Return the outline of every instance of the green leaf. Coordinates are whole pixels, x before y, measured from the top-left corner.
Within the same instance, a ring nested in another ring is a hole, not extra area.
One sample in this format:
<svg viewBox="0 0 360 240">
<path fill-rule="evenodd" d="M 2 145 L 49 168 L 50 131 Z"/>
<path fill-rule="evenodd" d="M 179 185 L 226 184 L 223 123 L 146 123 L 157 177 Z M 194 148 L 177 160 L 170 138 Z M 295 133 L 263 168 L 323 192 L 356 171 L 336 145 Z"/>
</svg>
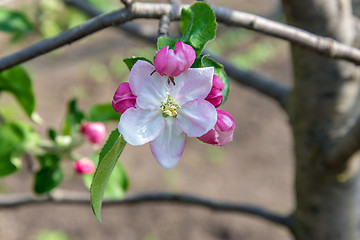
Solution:
<svg viewBox="0 0 360 240">
<path fill-rule="evenodd" d="M 12 34 L 12 41 L 18 40 L 19 39 L 25 34 L 30 32 L 33 28 L 32 24 L 31 23 L 28 19 L 23 13 L 14 11 L 4 8 L 0 7 L 0 31 L 7 32 L 11 34 Z"/>
<path fill-rule="evenodd" d="M 116 163 L 118 160 L 126 144 L 126 142 L 123 138 L 119 133 L 117 129 L 116 129 L 110 134 L 109 138 L 101 151 L 99 155 L 99 163 L 95 172 L 93 180 L 90 189 L 90 194 L 91 204 L 93 211 L 95 215 L 101 224 L 101 210 L 102 200 L 105 190 L 107 183 L 114 168 Z"/>
<path fill-rule="evenodd" d="M 33 113 L 35 108 L 35 98 L 33 92 L 32 84 L 30 78 L 24 69 L 19 66 L 16 66 L 12 68 L 2 72 L 0 72 L 0 91 L 6 91 L 10 93 L 14 96 L 30 118 Z"/>
<path fill-rule="evenodd" d="M 48 167 L 42 168 L 37 172 L 35 174 L 34 191 L 39 194 L 42 194 L 50 191 L 56 187 L 62 182 L 63 178 L 63 173 L 61 167 L 57 165 L 53 167 Z"/>
<path fill-rule="evenodd" d="M 194 15 L 193 11 L 189 8 L 183 8 L 181 12 L 181 18 L 180 25 L 181 31 L 184 36 L 191 30 L 193 23 Z"/>
<path fill-rule="evenodd" d="M 174 49 L 176 44 L 177 40 L 169 38 L 163 37 L 159 37 L 157 40 L 157 49 L 159 50 L 164 47 L 167 46 L 169 46 L 170 49 Z"/>
<path fill-rule="evenodd" d="M 224 66 L 211 59 L 208 56 L 204 56 L 202 59 L 202 63 L 204 67 L 214 67 L 214 74 L 218 76 L 222 81 L 224 83 L 225 87 L 222 91 L 223 95 L 223 100 L 222 105 L 226 102 L 229 94 L 230 84 L 230 80 L 226 74 L 224 70 Z"/>
<path fill-rule="evenodd" d="M 127 58 L 123 60 L 125 64 L 126 64 L 129 70 L 131 71 L 132 68 L 138 60 L 141 60 L 146 61 L 153 65 L 153 63 L 149 60 L 143 57 L 134 57 L 132 58 Z"/>
<path fill-rule="evenodd" d="M 77 103 L 76 99 L 74 99 L 69 102 L 68 107 L 67 114 L 65 120 L 63 124 L 62 130 L 62 134 L 66 136 L 67 135 L 71 135 L 78 131 L 78 127 L 84 117 L 84 115 L 82 111 L 77 108 Z"/>
<path fill-rule="evenodd" d="M 191 45 L 194 49 L 197 56 L 200 55 L 203 49 L 207 42 L 215 38 L 215 34 L 217 26 L 215 15 L 213 11 L 209 5 L 203 2 L 197 2 L 192 4 L 190 8 L 182 10 L 180 26 L 184 36 L 180 40 L 187 44 Z"/>
<path fill-rule="evenodd" d="M 40 140 L 40 138 L 35 132 L 31 126 L 27 124 L 18 122 L 8 122 L 0 125 L 0 177 L 8 175 L 15 172 L 19 169 L 21 165 L 21 161 L 20 157 L 27 151 L 34 150 L 37 144 Z"/>
<path fill-rule="evenodd" d="M 117 162 L 112 173 L 106 186 L 104 194 L 104 198 L 111 199 L 120 199 L 124 197 L 125 193 L 128 188 L 128 178 L 125 170 L 121 162 Z M 85 186 L 89 189 L 90 189 L 91 183 L 93 179 L 94 174 L 87 174 L 83 176 L 83 181 Z M 91 158 L 95 165 L 97 166 L 97 163 L 99 158 L 99 154 L 94 154 Z"/>
<path fill-rule="evenodd" d="M 89 121 L 95 122 L 98 121 L 102 122 L 112 120 L 119 121 L 121 115 L 114 110 L 111 103 L 109 104 L 96 104 L 90 107 L 89 112 Z"/>
</svg>

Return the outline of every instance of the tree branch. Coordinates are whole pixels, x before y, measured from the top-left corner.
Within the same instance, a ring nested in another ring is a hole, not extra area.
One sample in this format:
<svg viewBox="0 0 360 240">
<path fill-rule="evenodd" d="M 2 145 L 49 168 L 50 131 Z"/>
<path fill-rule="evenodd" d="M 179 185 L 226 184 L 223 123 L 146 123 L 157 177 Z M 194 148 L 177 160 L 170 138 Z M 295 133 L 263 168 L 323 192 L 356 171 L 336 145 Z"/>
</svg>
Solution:
<svg viewBox="0 0 360 240">
<path fill-rule="evenodd" d="M 0 71 L 1 71 L 46 53 L 73 42 L 102 29 L 112 26 L 118 25 L 130 20 L 137 18 L 159 18 L 165 14 L 171 14 L 174 20 L 180 19 L 180 8 L 173 8 L 172 4 L 158 3 L 147 3 L 135 2 L 125 9 L 118 10 L 111 13 L 98 16 L 77 27 L 66 31 L 60 34 L 55 37 L 44 40 L 8 56 L 0 59 Z M 216 15 L 218 21 L 229 25 L 242 27 L 283 39 L 307 48 L 316 52 L 332 58 L 348 60 L 360 65 L 360 50 L 346 45 L 329 38 L 321 37 L 303 30 L 294 27 L 279 23 L 251 14 L 233 10 L 213 5 L 211 5 Z M 183 5 L 180 7 L 187 7 L 187 5 Z"/>
<path fill-rule="evenodd" d="M 103 206 L 123 206 L 140 204 L 165 202 L 183 205 L 190 205 L 202 207 L 212 210 L 223 212 L 243 213 L 258 217 L 289 228 L 290 225 L 288 216 L 282 216 L 252 205 L 243 205 L 226 202 L 218 202 L 196 196 L 185 194 L 159 193 L 147 193 L 130 196 L 122 200 L 103 200 Z M 33 204 L 47 203 L 64 204 L 90 204 L 89 194 L 86 192 L 77 192 L 60 190 L 56 190 L 46 196 L 36 196 L 29 194 L 16 194 L 0 195 L 0 208 L 18 207 Z"/>
<path fill-rule="evenodd" d="M 268 77 L 263 76 L 254 72 L 242 70 L 236 67 L 232 64 L 224 59 L 213 55 L 205 50 L 203 53 L 208 54 L 215 60 L 222 64 L 227 74 L 234 80 L 238 83 L 245 85 L 252 88 L 265 95 L 276 100 L 283 108 L 286 108 L 286 100 L 287 96 L 290 91 L 290 88 L 273 80 Z M 157 36 L 149 32 L 145 32 L 141 27 L 136 24 L 132 23 L 127 23 L 116 27 L 121 31 L 125 31 L 135 36 L 148 41 L 152 43 L 156 42 Z M 101 14 L 101 13 L 87 3 L 77 0 L 65 0 L 65 3 L 78 9 L 89 15 L 89 16 L 94 17 Z M 172 0 L 172 4 L 179 4 L 180 1 L 176 1 Z"/>
</svg>

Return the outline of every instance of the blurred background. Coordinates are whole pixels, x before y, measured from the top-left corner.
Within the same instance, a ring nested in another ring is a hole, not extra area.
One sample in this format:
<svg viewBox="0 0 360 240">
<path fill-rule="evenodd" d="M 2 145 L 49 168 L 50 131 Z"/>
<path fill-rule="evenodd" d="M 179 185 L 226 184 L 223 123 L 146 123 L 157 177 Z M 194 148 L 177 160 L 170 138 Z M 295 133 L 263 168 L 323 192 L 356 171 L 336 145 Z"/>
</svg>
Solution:
<svg viewBox="0 0 360 240">
<path fill-rule="evenodd" d="M 286 116 L 275 103 L 263 96 L 232 81 L 228 100 L 222 108 L 232 114 L 237 124 L 233 141 L 224 147 L 214 147 L 189 138 L 182 159 L 174 169 L 165 170 L 160 167 L 152 156 L 148 145 L 137 147 L 127 145 L 120 159 L 128 174 L 130 186 L 127 194 L 156 191 L 193 194 L 217 200 L 259 205 L 282 214 L 288 213 L 293 207 L 293 166 L 291 134 Z M 140 205 L 104 207 L 102 211 L 103 225 L 99 224 L 89 205 L 69 205 L 41 204 L 0 210 L 0 240 L 75 240 L 122 239 L 131 240 L 238 239 L 290 240 L 291 236 L 286 230 L 264 220 L 242 214 L 220 213 L 206 209 L 166 203 L 148 203 Z M 133 56 L 142 56 L 152 59 L 156 52 L 155 45 L 115 29 L 109 28 L 53 52 L 30 61 L 24 65 L 31 75 L 37 100 L 37 111 L 43 119 L 43 124 L 32 124 L 42 136 L 46 136 L 48 127 L 58 128 L 64 117 L 68 101 L 76 97 L 80 108 L 86 109 L 95 103 L 109 103 L 118 85 L 127 79 L 129 71 L 121 59 Z M 239 68 L 260 73 L 287 84 L 291 81 L 291 69 L 289 46 L 286 42 L 264 36 L 244 29 L 228 27 L 220 24 L 217 31 L 217 38 L 207 45 L 207 50 L 213 54 L 228 59 Z M 0 0 L 0 7 L 24 11 L 34 24 L 32 32 L 20 38 L 0 32 L 0 57 L 4 56 L 40 40 L 57 34 L 87 20 L 86 15 L 76 9 L 68 7 L 60 0 Z M 278 21 L 284 21 L 280 4 L 277 0 L 212 0 L 208 2 L 259 15 Z M 25 167 L 14 175 L 0 179 L 0 193 L 32 192 L 33 178 L 31 174 Z M 65 178 L 60 189 L 87 191 L 82 182 L 82 177 L 74 173 L 71 162 L 64 161 L 62 166 L 65 170 Z M 0 110 L 15 119 L 28 119 L 11 95 L 1 94 L 0 99 Z M 118 0 L 86 0 L 104 13 L 123 6 Z M 134 23 L 141 24 L 147 32 L 157 34 L 158 20 L 135 20 Z M 92 147 L 87 145 L 79 149 L 84 155 L 92 153 Z M 178 30 L 178 22 L 171 23 L 171 34 L 176 35 Z M 116 128 L 117 122 L 107 124 L 108 132 Z"/>
</svg>

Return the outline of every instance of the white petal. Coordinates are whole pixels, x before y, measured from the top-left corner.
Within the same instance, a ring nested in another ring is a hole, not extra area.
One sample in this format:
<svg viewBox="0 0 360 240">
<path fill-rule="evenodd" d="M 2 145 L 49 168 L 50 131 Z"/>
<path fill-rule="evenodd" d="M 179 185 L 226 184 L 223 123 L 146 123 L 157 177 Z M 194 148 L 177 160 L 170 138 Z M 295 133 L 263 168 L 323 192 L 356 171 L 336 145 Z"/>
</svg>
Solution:
<svg viewBox="0 0 360 240">
<path fill-rule="evenodd" d="M 181 105 L 189 101 L 197 99 L 205 99 L 211 89 L 214 70 L 213 67 L 209 67 L 205 68 L 191 68 L 185 71 L 177 77 L 174 78 L 176 86 L 170 85 L 170 94 L 173 99 L 175 99 L 176 103 Z"/>
<path fill-rule="evenodd" d="M 182 106 L 182 108 L 177 110 L 178 114 L 176 120 L 177 120 L 177 124 L 181 130 L 182 130 L 190 137 L 199 137 L 203 135 L 209 131 L 215 124 L 217 120 L 217 113 L 215 108 L 212 104 L 205 100 L 198 99 L 188 102 Z"/>
<path fill-rule="evenodd" d="M 125 141 L 132 145 L 142 145 L 153 140 L 158 137 L 163 130 L 165 126 L 164 118 L 159 111 L 143 110 L 144 109 L 128 108 L 121 116 L 120 121 L 118 127 L 119 132 L 123 135 Z"/>
<path fill-rule="evenodd" d="M 147 62 L 139 60 L 135 64 L 132 69 L 129 76 L 129 82 L 132 93 L 137 97 L 137 103 L 140 108 L 147 109 L 154 109 L 154 106 L 158 107 L 160 106 L 160 102 L 166 100 L 169 93 L 169 86 L 167 82 L 167 77 L 159 75 L 157 72 L 152 72 L 155 70 L 154 66 Z"/>
<path fill-rule="evenodd" d="M 177 164 L 181 157 L 183 153 L 185 147 L 186 141 L 186 134 L 184 133 L 177 127 L 175 119 L 171 117 L 167 117 L 165 120 L 165 127 L 162 133 L 154 140 L 150 142 L 150 147 L 153 154 L 155 158 L 161 167 L 168 169 L 173 168 Z"/>
</svg>

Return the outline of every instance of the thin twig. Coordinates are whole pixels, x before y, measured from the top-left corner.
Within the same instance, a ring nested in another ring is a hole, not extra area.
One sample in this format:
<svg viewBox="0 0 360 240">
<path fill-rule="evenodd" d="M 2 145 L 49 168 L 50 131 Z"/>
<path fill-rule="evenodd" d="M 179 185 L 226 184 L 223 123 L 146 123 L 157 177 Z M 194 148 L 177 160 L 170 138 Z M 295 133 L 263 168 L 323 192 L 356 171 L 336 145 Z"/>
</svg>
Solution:
<svg viewBox="0 0 360 240">
<path fill-rule="evenodd" d="M 288 227 L 290 225 L 288 216 L 282 216 L 256 206 L 239 204 L 234 203 L 213 201 L 208 199 L 186 194 L 158 193 L 147 193 L 130 196 L 122 200 L 103 200 L 103 206 L 122 206 L 149 203 L 157 203 L 162 202 L 173 203 L 183 205 L 189 205 L 198 206 L 221 212 L 243 213 L 255 216 L 283 226 Z M 57 189 L 52 194 L 44 196 L 36 196 L 29 194 L 16 194 L 0 195 L 0 208 L 18 207 L 33 204 L 47 203 L 66 204 L 90 204 L 89 194 L 86 192 L 74 192 L 61 190 Z"/>
<path fill-rule="evenodd" d="M 170 26 L 170 22 L 171 20 L 169 15 L 168 14 L 164 14 L 166 15 L 161 16 L 159 23 L 159 27 L 158 34 L 159 37 L 168 37 L 169 30 Z"/>
</svg>

